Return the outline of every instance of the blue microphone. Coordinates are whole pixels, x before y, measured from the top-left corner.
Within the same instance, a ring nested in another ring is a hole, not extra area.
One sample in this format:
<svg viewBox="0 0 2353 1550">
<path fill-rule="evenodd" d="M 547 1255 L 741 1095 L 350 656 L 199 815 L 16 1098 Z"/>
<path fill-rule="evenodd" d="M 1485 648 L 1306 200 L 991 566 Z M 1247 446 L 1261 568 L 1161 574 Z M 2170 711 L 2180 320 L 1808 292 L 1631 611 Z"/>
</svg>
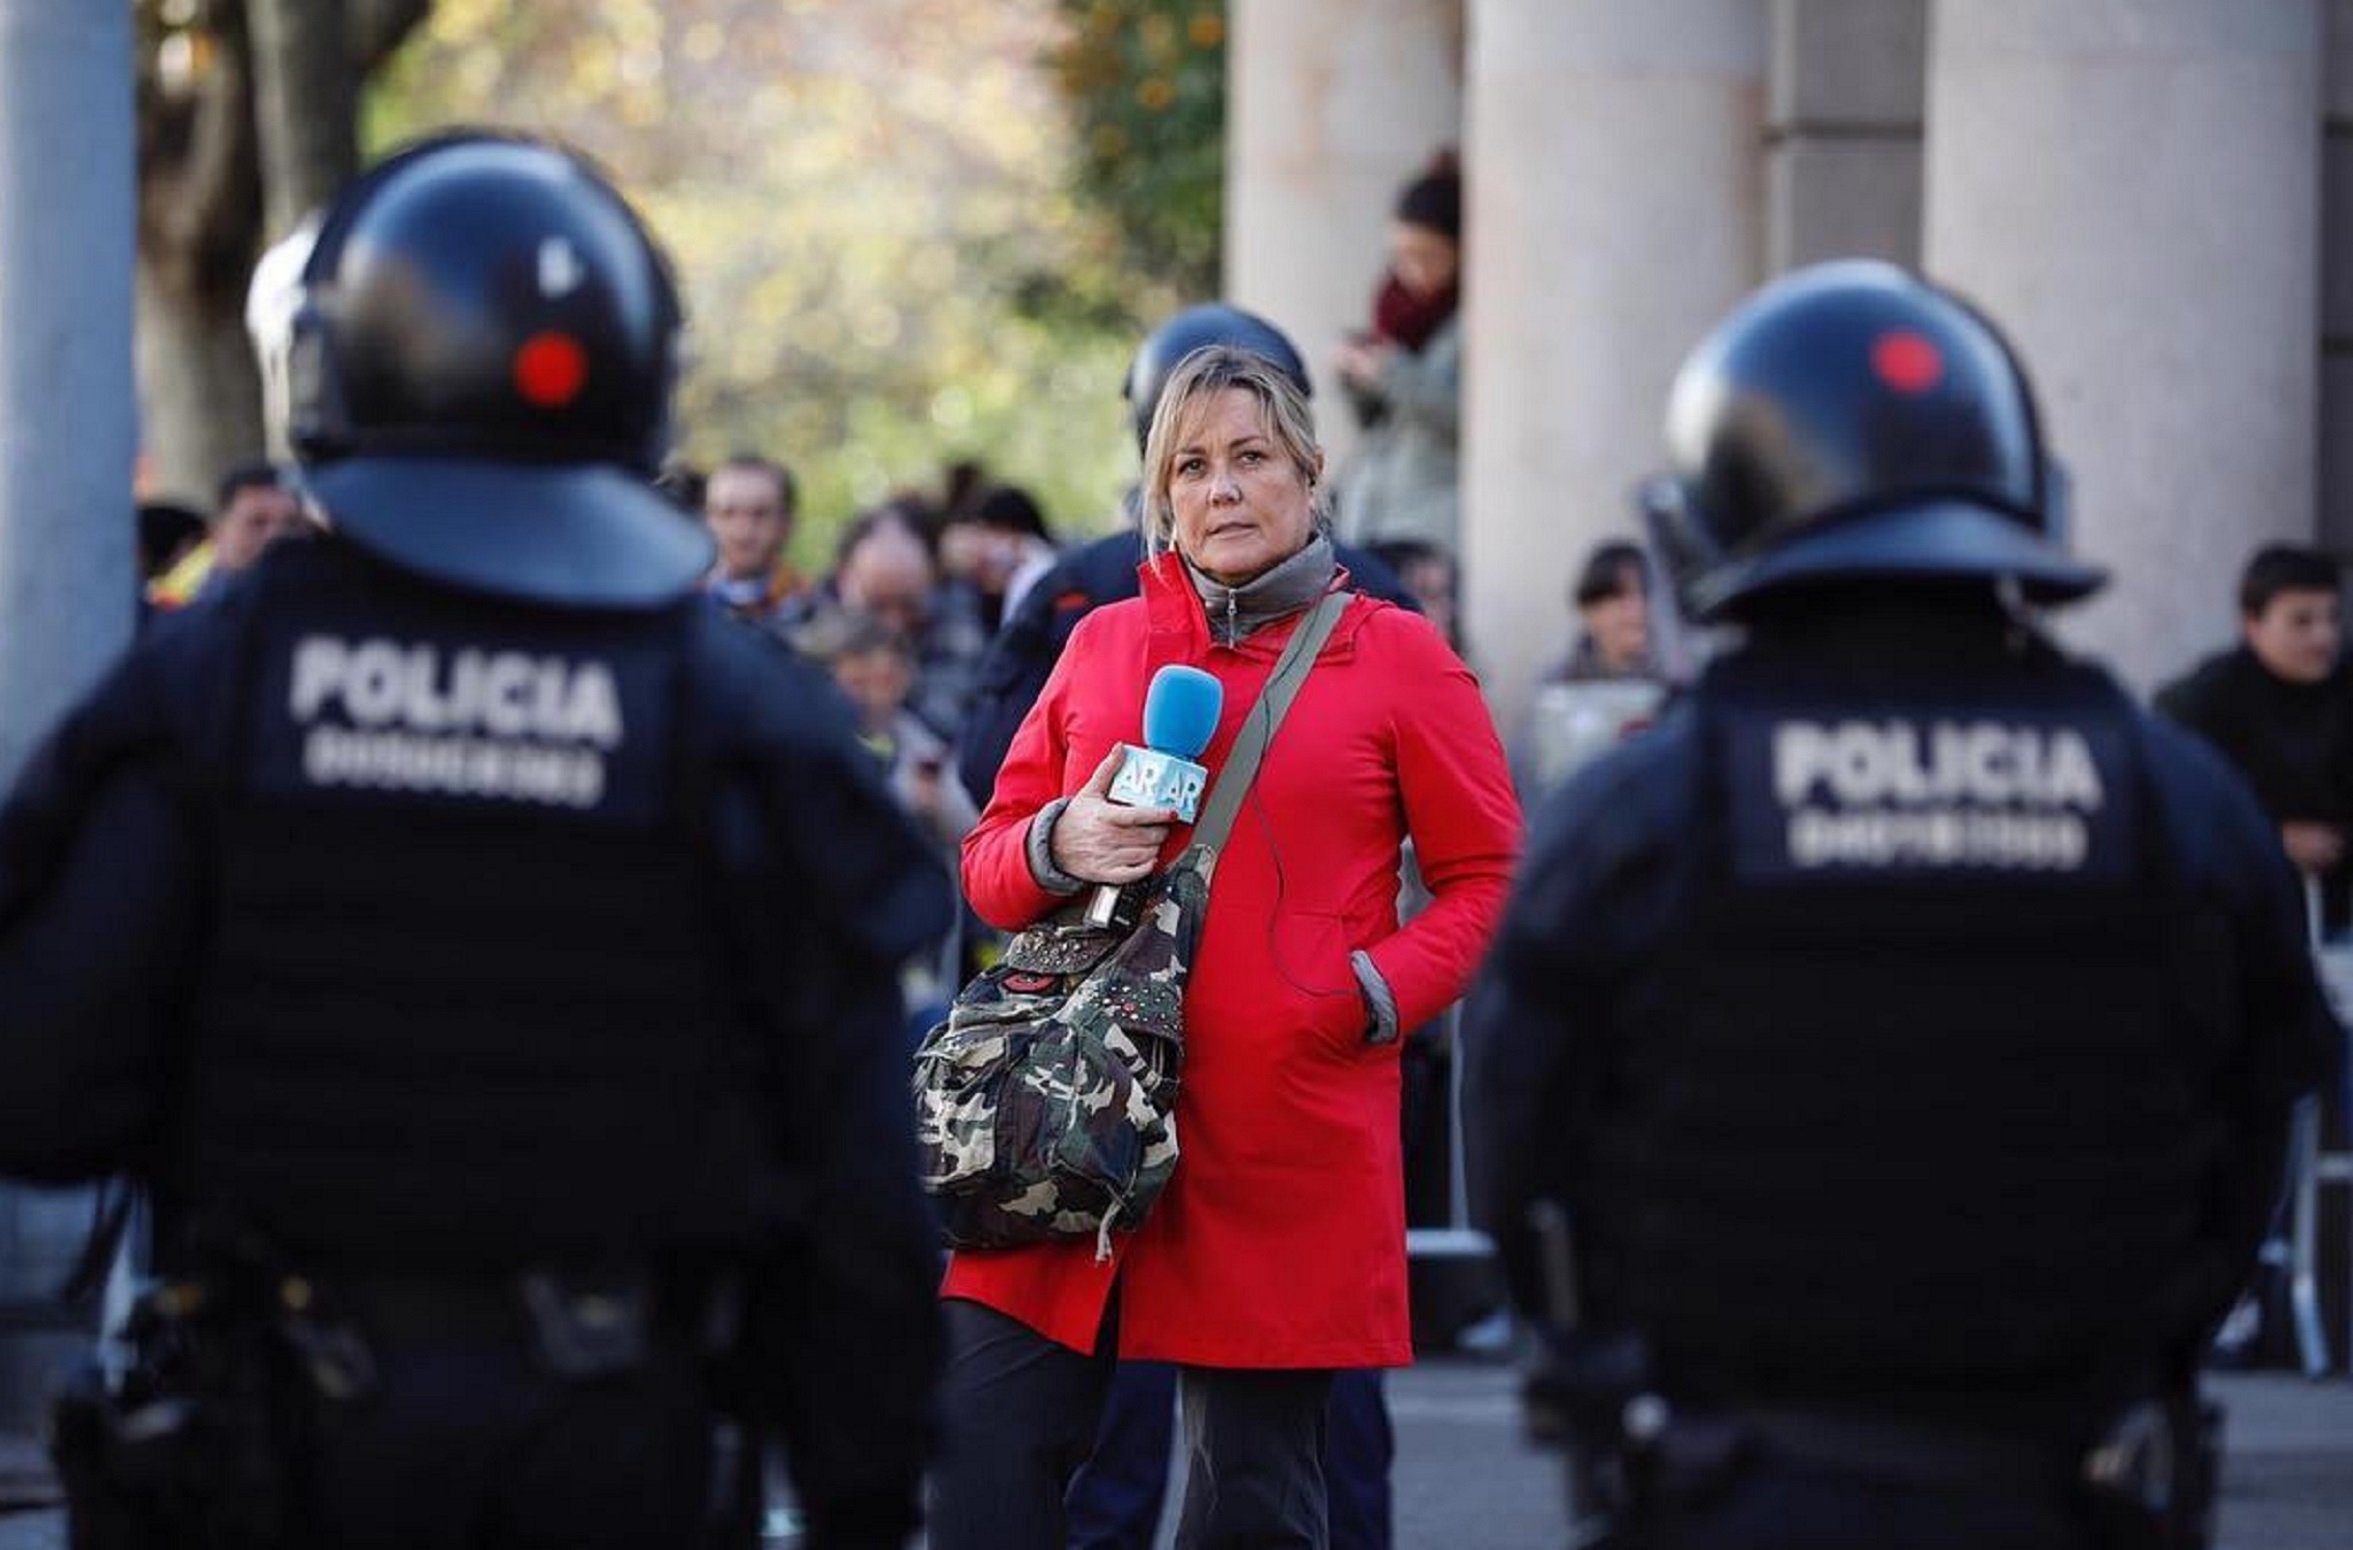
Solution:
<svg viewBox="0 0 2353 1550">
<path fill-rule="evenodd" d="M 1195 822 L 1209 773 L 1196 759 L 1215 734 L 1222 708 L 1222 684 L 1210 673 L 1188 666 L 1170 663 L 1157 670 L 1148 687 L 1143 716 L 1144 747 L 1128 746 L 1106 794 L 1108 799 L 1121 805 L 1164 808 L 1174 812 L 1181 823 Z M 1088 922 L 1102 927 L 1116 923 L 1122 888 L 1103 883 L 1097 886 L 1086 915 Z"/>
<path fill-rule="evenodd" d="M 1222 685 L 1213 675 L 1193 667 L 1173 664 L 1160 667 L 1149 684 L 1143 715 L 1144 748 L 1129 746 L 1109 788 L 1108 798 L 1123 805 L 1168 808 L 1184 823 L 1194 823 L 1209 772 L 1195 760 L 1214 735 L 1222 707 Z"/>
</svg>

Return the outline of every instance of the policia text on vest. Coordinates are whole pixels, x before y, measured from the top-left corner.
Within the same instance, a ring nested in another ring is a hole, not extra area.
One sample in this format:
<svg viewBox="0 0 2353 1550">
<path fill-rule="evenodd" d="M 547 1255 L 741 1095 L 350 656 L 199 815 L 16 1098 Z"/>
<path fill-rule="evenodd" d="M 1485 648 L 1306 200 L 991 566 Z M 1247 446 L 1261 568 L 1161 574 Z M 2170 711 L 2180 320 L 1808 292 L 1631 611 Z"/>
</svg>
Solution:
<svg viewBox="0 0 2353 1550">
<path fill-rule="evenodd" d="M 621 745 L 624 735 L 619 695 L 608 663 L 510 651 L 454 650 L 378 637 L 355 641 L 311 634 L 295 645 L 287 711 L 303 731 L 302 768 L 311 783 L 497 798 L 570 807 L 595 807 L 607 784 L 603 753 Z"/>
<path fill-rule="evenodd" d="M 2128 800 L 2115 776 L 2125 756 L 2094 728 L 2013 716 L 1792 716 L 1734 719 L 1730 737 L 1740 858 L 1750 875 L 1975 870 L 2105 874 L 2118 858 L 2115 804 Z"/>
</svg>

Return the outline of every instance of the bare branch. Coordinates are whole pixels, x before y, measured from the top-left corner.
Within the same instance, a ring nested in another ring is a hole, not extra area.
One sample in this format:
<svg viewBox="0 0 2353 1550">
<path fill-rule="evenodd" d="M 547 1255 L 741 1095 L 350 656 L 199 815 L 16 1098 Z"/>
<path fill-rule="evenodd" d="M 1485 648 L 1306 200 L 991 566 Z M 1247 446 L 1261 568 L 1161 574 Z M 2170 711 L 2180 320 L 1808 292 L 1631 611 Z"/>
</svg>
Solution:
<svg viewBox="0 0 2353 1550">
<path fill-rule="evenodd" d="M 358 165 L 355 120 L 357 81 L 347 62 L 345 0 L 248 0 L 254 106 L 269 233 L 274 237 L 292 229 L 305 213 L 323 204 Z"/>
<path fill-rule="evenodd" d="M 142 90 L 140 211 L 142 257 L 163 282 L 177 289 L 241 295 L 260 227 L 260 187 L 243 14 L 239 0 L 212 0 L 203 19 L 213 41 L 211 61 L 188 99 L 168 102 L 159 92 Z"/>
<path fill-rule="evenodd" d="M 388 57 L 429 14 L 434 0 L 347 0 L 346 43 L 356 79 L 363 80 Z"/>
</svg>

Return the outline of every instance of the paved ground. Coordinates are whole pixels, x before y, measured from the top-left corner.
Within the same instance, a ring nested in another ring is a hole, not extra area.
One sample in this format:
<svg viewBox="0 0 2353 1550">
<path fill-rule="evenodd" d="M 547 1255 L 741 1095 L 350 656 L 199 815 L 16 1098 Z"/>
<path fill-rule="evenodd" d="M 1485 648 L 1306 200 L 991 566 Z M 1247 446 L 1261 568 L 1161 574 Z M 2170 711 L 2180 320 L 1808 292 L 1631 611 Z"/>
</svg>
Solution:
<svg viewBox="0 0 2353 1550">
<path fill-rule="evenodd" d="M 1565 1538 L 1554 1462 L 1520 1442 L 1508 1375 L 1493 1366 L 1427 1362 L 1395 1380 L 1391 1398 L 1400 1451 L 1395 1474 L 1397 1543 L 1408 1550 L 1558 1550 Z M 2353 1550 L 2353 1385 L 2341 1377 L 2318 1384 L 2288 1375 L 2216 1375 L 2208 1386 L 2228 1407 L 2224 1498 L 2218 1550 Z"/>
<path fill-rule="evenodd" d="M 1400 1449 L 1395 1473 L 1397 1544 L 1405 1550 L 1559 1550 L 1564 1535 L 1554 1462 L 1520 1442 L 1509 1371 L 1479 1362 L 1434 1361 L 1392 1377 L 1391 1402 Z M 2341 1377 L 2315 1384 L 2290 1375 L 2218 1375 L 2209 1384 L 2230 1409 L 2220 1550 L 2353 1550 L 2353 1384 Z M 61 1515 L 52 1511 L 0 1517 L 0 1550 L 64 1550 Z M 0 1439 L 0 1498 L 39 1456 L 28 1438 Z"/>
</svg>

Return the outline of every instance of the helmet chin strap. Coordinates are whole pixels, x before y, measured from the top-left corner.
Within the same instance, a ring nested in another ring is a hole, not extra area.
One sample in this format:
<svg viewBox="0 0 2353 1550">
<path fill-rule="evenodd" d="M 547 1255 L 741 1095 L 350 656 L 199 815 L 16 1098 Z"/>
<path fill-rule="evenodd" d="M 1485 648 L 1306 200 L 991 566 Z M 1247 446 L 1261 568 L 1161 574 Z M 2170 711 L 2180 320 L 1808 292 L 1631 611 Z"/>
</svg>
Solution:
<svg viewBox="0 0 2353 1550">
<path fill-rule="evenodd" d="M 2047 611 L 2028 598 L 2019 579 L 2013 575 L 2004 575 L 1996 579 L 1995 596 L 2010 625 L 2006 642 L 2013 654 L 2024 656 L 2038 649 L 2054 648 Z"/>
<path fill-rule="evenodd" d="M 1648 501 L 1638 502 L 1642 521 L 1643 579 L 1648 615 L 1651 659 L 1658 677 L 1674 689 L 1690 688 L 1711 660 L 1729 650 L 1738 638 L 1734 627 L 1703 623 L 1685 610 L 1675 567 L 1668 562 L 1673 549 L 1661 531 L 1666 516 Z"/>
</svg>

